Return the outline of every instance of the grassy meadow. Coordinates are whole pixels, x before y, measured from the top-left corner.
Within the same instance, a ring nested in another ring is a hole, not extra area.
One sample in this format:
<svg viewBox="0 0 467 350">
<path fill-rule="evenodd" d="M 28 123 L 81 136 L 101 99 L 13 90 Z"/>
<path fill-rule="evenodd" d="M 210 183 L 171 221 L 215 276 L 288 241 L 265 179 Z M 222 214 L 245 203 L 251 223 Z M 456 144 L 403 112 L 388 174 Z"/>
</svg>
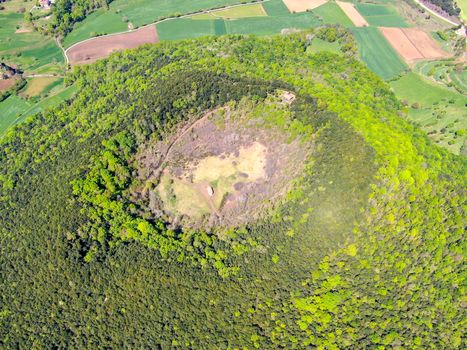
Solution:
<svg viewBox="0 0 467 350">
<path fill-rule="evenodd" d="M 466 141 L 467 115 L 465 111 L 467 102 L 467 97 L 455 91 L 450 90 L 413 72 L 411 72 L 396 80 L 390 83 L 397 97 L 409 105 L 408 117 L 419 125 L 430 137 L 435 143 L 448 149 L 454 153 L 459 154 Z"/>
<path fill-rule="evenodd" d="M 257 17 L 268 16 L 261 4 L 250 4 L 252 5 L 247 5 L 235 7 L 227 9 L 218 10 L 203 14 L 196 15 L 191 18 L 195 19 L 216 19 L 220 18 L 225 19 L 234 19 L 252 17 Z"/>
</svg>

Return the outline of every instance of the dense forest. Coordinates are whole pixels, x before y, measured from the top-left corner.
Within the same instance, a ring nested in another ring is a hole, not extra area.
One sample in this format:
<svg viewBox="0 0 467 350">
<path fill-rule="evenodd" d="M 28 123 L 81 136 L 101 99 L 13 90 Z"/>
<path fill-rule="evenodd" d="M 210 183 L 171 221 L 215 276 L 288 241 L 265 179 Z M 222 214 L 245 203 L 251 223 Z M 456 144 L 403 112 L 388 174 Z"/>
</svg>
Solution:
<svg viewBox="0 0 467 350">
<path fill-rule="evenodd" d="M 98 349 L 103 348 L 197 349 L 312 349 L 368 348 L 453 349 L 466 348 L 465 275 L 463 269 L 466 172 L 466 160 L 433 145 L 424 133 L 406 121 L 405 111 L 386 84 L 351 56 L 306 50 L 314 36 L 304 33 L 265 38 L 233 36 L 163 43 L 119 53 L 93 65 L 77 67 L 66 83 L 78 86 L 79 91 L 71 102 L 38 115 L 15 127 L 0 143 L 0 346 L 5 349 L 28 348 Z M 269 215 L 240 227 L 225 227 L 218 230 L 172 229 L 168 223 L 148 215 L 128 193 L 135 180 L 135 153 L 148 142 L 165 139 L 178 125 L 209 110 L 247 98 L 261 106 L 276 89 L 285 89 L 297 95 L 286 118 L 271 119 L 286 132 L 312 133 L 314 149 L 292 189 Z"/>
</svg>

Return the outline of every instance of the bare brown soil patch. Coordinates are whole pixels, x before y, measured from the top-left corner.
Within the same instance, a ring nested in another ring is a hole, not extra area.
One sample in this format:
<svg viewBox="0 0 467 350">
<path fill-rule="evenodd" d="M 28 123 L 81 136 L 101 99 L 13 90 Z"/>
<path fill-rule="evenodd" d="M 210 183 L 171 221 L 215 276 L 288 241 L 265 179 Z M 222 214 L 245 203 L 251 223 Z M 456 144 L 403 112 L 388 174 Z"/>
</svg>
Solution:
<svg viewBox="0 0 467 350">
<path fill-rule="evenodd" d="M 417 48 L 422 54 L 424 58 L 431 59 L 446 58 L 450 56 L 449 54 L 443 51 L 433 38 L 432 38 L 425 32 L 421 30 L 414 28 L 403 28 L 402 30 L 407 37 Z"/>
<path fill-rule="evenodd" d="M 345 2 L 337 1 L 336 2 L 338 5 L 350 19 L 356 27 L 365 27 L 369 25 L 365 18 L 360 14 L 353 4 Z"/>
<path fill-rule="evenodd" d="M 414 28 L 391 28 L 381 27 L 380 30 L 393 47 L 407 63 L 412 63 L 419 60 L 426 59 L 436 59 L 449 57 L 428 34 L 421 30 Z"/>
<path fill-rule="evenodd" d="M 308 10 L 311 10 L 320 6 L 326 3 L 328 1 L 326 0 L 283 0 L 290 12 L 304 12 Z"/>
<path fill-rule="evenodd" d="M 8 78 L 10 79 L 0 79 L 0 91 L 4 91 L 9 89 L 10 88 L 16 83 L 17 79 L 13 78 Z"/>
<path fill-rule="evenodd" d="M 182 129 L 173 137 L 171 142 L 160 142 L 151 145 L 140 152 L 137 161 L 140 167 L 139 176 L 142 181 L 141 187 L 135 191 L 135 196 L 139 198 L 156 217 L 163 218 L 172 223 L 175 227 L 184 226 L 194 227 L 233 226 L 245 224 L 267 214 L 275 202 L 289 190 L 291 180 L 299 175 L 311 149 L 311 142 L 305 142 L 298 138 L 290 140 L 286 132 L 270 127 L 263 127 L 261 120 L 248 118 L 228 106 L 208 113 L 198 120 Z"/>
<path fill-rule="evenodd" d="M 131 32 L 107 36 L 99 37 L 80 43 L 72 47 L 66 52 L 71 65 L 91 63 L 99 59 L 107 57 L 114 52 L 134 48 L 147 43 L 155 43 L 159 41 L 155 26 L 151 25 Z"/>
</svg>

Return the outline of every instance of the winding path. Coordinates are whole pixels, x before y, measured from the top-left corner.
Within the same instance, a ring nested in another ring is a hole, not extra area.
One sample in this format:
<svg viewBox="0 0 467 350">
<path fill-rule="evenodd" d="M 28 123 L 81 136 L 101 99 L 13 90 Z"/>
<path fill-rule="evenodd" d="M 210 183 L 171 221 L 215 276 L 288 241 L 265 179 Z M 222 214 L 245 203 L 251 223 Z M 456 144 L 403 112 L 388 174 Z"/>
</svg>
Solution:
<svg viewBox="0 0 467 350">
<path fill-rule="evenodd" d="M 419 0 L 414 0 L 417 4 L 427 11 L 439 18 L 450 24 L 454 26 L 457 26 L 461 23 L 458 23 L 454 22 L 447 18 L 446 18 L 440 14 L 435 11 L 431 9 L 425 5 Z"/>
</svg>

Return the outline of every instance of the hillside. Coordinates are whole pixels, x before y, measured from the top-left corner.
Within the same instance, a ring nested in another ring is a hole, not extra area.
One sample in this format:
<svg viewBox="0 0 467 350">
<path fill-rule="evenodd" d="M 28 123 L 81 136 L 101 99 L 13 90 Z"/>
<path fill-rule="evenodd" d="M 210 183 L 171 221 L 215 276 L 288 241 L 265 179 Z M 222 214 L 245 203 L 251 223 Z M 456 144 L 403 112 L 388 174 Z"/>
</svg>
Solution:
<svg viewBox="0 0 467 350">
<path fill-rule="evenodd" d="M 386 84 L 353 57 L 307 49 L 312 44 L 305 33 L 263 38 L 233 36 L 162 43 L 116 54 L 92 65 L 79 67 L 67 79 L 76 89 L 74 99 L 18 125 L 0 141 L 0 290 L 0 344 L 2 348 L 125 348 L 236 349 L 376 348 L 465 349 L 465 280 L 462 272 L 465 247 L 463 228 L 466 166 L 465 159 L 433 145 L 422 131 L 405 121 L 403 107 Z"/>
</svg>

